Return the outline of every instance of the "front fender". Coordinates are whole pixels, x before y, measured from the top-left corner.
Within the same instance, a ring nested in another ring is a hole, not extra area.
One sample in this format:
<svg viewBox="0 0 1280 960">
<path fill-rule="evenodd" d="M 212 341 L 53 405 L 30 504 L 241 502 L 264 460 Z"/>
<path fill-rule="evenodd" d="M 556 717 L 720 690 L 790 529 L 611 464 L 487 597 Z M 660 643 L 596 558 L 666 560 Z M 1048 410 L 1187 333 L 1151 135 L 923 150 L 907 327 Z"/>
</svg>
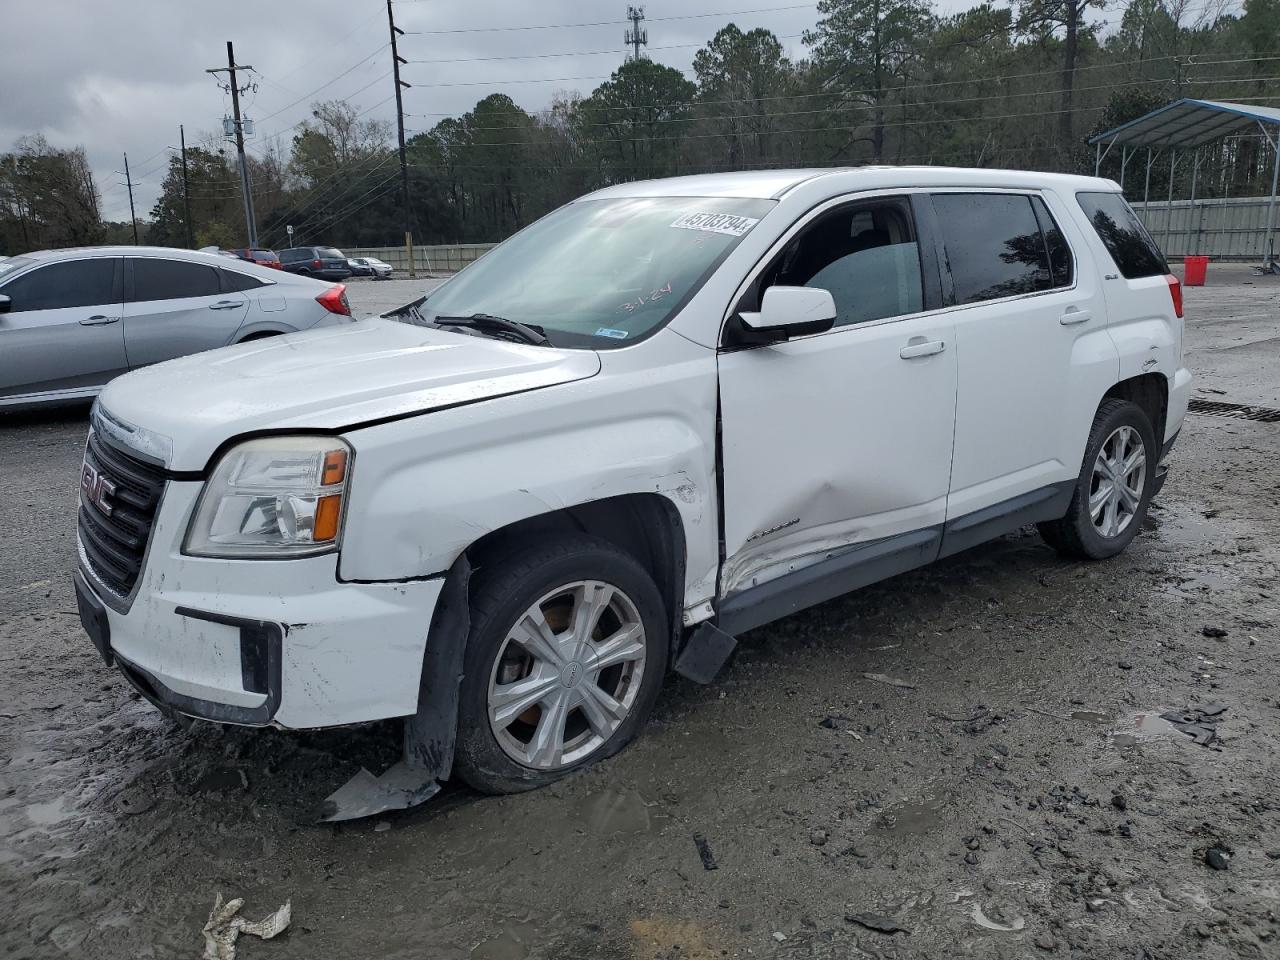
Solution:
<svg viewBox="0 0 1280 960">
<path fill-rule="evenodd" d="M 718 549 L 714 446 L 716 392 L 714 354 L 673 335 L 676 356 L 665 350 L 660 366 L 639 357 L 611 358 L 597 377 L 364 428 L 346 434 L 355 450 L 339 572 L 343 580 L 376 581 L 435 576 L 449 569 L 462 552 L 486 534 L 541 515 L 625 494 L 659 494 L 679 512 L 686 538 L 685 604 L 701 602 L 714 594 Z"/>
</svg>

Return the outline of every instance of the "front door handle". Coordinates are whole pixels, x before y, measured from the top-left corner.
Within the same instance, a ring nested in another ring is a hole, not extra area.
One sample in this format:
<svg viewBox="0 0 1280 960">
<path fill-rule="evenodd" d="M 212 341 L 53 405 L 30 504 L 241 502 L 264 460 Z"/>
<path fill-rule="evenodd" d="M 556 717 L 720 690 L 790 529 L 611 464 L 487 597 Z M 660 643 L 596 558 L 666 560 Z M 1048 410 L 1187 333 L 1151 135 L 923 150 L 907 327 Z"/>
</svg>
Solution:
<svg viewBox="0 0 1280 960">
<path fill-rule="evenodd" d="M 904 359 L 913 359 L 941 353 L 945 350 L 945 341 L 925 341 L 921 340 L 911 342 L 900 350 L 900 357 Z"/>
<path fill-rule="evenodd" d="M 105 315 L 94 315 L 79 321 L 79 325 L 89 326 L 104 325 L 117 322 L 122 318 L 118 317 L 109 317 Z"/>
<path fill-rule="evenodd" d="M 1067 308 L 1060 318 L 1061 325 L 1072 325 L 1088 321 L 1092 315 L 1090 310 L 1072 306 Z"/>
<path fill-rule="evenodd" d="M 241 302 L 233 301 L 220 301 L 209 305 L 209 309 L 214 310 L 218 310 L 237 309 L 242 305 Z"/>
</svg>

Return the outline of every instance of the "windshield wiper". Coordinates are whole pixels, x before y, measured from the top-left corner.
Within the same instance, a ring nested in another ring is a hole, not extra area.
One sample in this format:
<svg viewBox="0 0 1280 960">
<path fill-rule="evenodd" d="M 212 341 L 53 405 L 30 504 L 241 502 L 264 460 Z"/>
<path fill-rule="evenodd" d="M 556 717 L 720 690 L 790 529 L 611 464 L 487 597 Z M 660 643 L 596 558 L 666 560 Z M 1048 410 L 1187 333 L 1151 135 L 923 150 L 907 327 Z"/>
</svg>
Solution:
<svg viewBox="0 0 1280 960">
<path fill-rule="evenodd" d="M 511 335 L 523 342 L 535 345 L 552 345 L 541 326 L 522 323 L 483 313 L 477 313 L 467 316 L 438 316 L 432 321 L 439 326 L 457 326 L 468 327 L 483 331 Z"/>
</svg>

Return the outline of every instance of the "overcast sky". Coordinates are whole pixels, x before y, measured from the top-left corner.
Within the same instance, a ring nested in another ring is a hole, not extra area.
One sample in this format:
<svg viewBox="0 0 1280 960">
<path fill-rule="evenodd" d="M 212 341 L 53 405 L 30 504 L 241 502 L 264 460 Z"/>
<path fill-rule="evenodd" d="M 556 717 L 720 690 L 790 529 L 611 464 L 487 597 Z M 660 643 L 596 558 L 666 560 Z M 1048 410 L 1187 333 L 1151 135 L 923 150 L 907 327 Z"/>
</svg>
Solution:
<svg viewBox="0 0 1280 960">
<path fill-rule="evenodd" d="M 250 148 L 260 150 L 273 135 L 287 148 L 292 128 L 306 117 L 312 101 L 341 97 L 377 118 L 395 119 L 385 0 L 123 0 L 47 0 L 5 5 L 5 51 L 0 60 L 0 149 L 8 149 L 19 136 L 40 132 L 55 146 L 84 145 L 93 167 L 107 220 L 128 220 L 128 201 L 121 173 L 124 152 L 128 151 L 139 218 L 147 218 L 166 170 L 167 147 L 177 147 L 179 123 L 185 125 L 189 145 L 220 131 L 221 118 L 231 112 L 230 100 L 204 68 L 225 65 L 225 41 L 234 41 L 237 61 L 252 65 L 257 86 L 242 101 L 245 115 L 258 123 Z M 400 55 L 413 62 L 403 69 L 407 131 L 427 130 L 444 116 L 461 114 L 489 93 L 504 92 L 530 112 L 545 108 L 557 92 L 575 90 L 586 94 L 623 62 L 626 3 L 613 0 L 467 0 L 395 0 L 396 22 L 409 34 L 400 40 Z M 651 59 L 687 71 L 697 49 L 727 22 L 773 30 L 793 57 L 805 55 L 800 35 L 816 21 L 816 6 L 787 0 L 660 0 L 644 3 Z M 972 5 L 964 0 L 938 0 L 944 13 Z M 474 60 L 530 55 L 539 58 Z"/>
</svg>

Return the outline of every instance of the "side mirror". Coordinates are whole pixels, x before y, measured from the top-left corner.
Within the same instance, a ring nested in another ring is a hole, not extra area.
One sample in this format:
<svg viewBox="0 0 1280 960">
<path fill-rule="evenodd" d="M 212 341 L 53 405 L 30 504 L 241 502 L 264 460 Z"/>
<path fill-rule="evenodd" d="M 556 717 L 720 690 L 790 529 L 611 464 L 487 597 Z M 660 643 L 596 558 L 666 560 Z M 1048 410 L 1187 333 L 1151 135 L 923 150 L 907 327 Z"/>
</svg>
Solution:
<svg viewBox="0 0 1280 960">
<path fill-rule="evenodd" d="M 12 304 L 10 296 L 0 294 L 0 314 L 10 312 Z"/>
<path fill-rule="evenodd" d="M 792 337 L 824 332 L 833 328 L 838 312 L 831 293 L 827 289 L 793 286 L 773 286 L 766 289 L 762 299 L 760 312 L 743 312 L 736 317 L 739 322 L 735 335 L 736 342 L 746 344 L 754 344 L 784 341 Z"/>
</svg>

